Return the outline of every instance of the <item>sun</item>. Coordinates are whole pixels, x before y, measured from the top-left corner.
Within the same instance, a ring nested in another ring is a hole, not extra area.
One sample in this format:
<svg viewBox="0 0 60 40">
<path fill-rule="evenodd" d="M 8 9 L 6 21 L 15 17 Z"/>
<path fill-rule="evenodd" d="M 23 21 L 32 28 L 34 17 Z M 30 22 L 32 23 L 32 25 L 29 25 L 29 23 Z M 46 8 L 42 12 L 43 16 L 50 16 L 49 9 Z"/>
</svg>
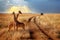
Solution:
<svg viewBox="0 0 60 40">
<path fill-rule="evenodd" d="M 18 13 L 18 11 L 21 11 L 23 13 L 30 13 L 32 11 L 26 6 L 13 6 L 7 10 L 7 13 L 12 13 L 13 12 Z"/>
</svg>

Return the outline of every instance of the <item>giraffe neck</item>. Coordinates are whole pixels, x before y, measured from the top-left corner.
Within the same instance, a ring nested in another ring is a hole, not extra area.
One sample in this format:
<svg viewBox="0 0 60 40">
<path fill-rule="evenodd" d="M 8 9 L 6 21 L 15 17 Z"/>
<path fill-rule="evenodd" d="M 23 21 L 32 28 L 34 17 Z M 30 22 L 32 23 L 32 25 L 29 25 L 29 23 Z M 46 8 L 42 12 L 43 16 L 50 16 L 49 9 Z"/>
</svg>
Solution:
<svg viewBox="0 0 60 40">
<path fill-rule="evenodd" d="M 17 20 L 19 15 L 18 13 L 17 16 L 14 14 L 14 20 L 16 24 L 23 24 Z"/>
</svg>

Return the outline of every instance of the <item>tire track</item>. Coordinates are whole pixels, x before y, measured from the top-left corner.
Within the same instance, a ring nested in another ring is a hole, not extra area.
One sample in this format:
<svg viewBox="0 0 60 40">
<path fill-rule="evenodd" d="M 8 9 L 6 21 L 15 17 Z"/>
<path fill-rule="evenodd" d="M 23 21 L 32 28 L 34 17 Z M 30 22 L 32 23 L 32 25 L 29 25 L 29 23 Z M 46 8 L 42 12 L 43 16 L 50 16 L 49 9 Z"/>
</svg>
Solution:
<svg viewBox="0 0 60 40">
<path fill-rule="evenodd" d="M 51 36 L 49 36 L 41 27 L 43 26 L 39 26 L 36 21 L 36 17 L 34 17 L 34 22 L 42 33 L 43 33 L 49 38 L 47 39 L 54 40 Z"/>
</svg>

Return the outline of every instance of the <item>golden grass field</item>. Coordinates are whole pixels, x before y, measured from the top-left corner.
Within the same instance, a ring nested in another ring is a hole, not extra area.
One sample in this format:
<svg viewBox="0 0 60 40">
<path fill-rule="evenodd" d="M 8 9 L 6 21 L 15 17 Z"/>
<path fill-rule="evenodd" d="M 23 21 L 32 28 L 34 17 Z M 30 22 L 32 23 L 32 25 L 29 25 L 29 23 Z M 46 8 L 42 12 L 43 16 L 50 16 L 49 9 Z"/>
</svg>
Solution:
<svg viewBox="0 0 60 40">
<path fill-rule="evenodd" d="M 9 26 L 10 22 L 13 22 L 14 18 L 13 20 L 13 15 L 11 14 L 0 14 L 0 40 L 51 40 L 51 39 L 48 38 L 45 34 L 41 32 L 35 23 L 33 22 L 34 20 L 33 21 L 34 17 L 29 24 L 28 22 L 27 25 L 25 27 L 26 30 L 23 30 L 23 28 L 19 27 L 17 32 L 15 29 L 14 31 L 13 26 L 11 30 L 12 31 L 8 31 L 8 24 Z M 38 25 L 39 25 L 41 29 L 43 29 L 44 32 L 52 38 L 52 40 L 53 40 L 60 40 L 60 14 L 46 14 L 42 15 L 38 14 L 20 14 L 18 18 L 18 21 L 23 22 L 25 21 L 23 20 L 28 20 L 30 17 L 35 16 L 36 17 L 36 21 Z M 29 39 L 30 35 L 31 36 L 29 32 L 29 28 L 32 32 L 33 31 L 32 37 L 33 35 L 34 39 Z"/>
</svg>

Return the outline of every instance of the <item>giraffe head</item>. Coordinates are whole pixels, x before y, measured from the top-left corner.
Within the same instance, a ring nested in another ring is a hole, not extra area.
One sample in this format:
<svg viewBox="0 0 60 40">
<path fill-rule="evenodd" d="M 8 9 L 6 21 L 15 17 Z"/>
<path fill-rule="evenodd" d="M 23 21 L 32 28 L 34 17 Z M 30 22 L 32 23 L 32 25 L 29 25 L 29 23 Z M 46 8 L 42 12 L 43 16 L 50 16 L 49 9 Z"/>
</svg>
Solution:
<svg viewBox="0 0 60 40">
<path fill-rule="evenodd" d="M 21 13 L 23 12 L 19 11 L 18 10 L 19 14 L 23 14 Z"/>
</svg>

